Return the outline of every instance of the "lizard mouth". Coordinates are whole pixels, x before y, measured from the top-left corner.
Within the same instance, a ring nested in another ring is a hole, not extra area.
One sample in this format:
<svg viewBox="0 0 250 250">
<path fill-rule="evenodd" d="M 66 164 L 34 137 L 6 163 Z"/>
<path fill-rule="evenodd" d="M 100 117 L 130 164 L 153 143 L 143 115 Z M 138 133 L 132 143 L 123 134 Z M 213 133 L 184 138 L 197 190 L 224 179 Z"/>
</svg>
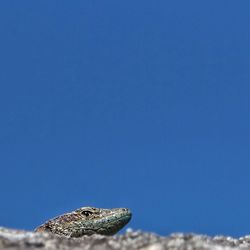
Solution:
<svg viewBox="0 0 250 250">
<path fill-rule="evenodd" d="M 124 224 L 125 226 L 131 219 L 132 215 L 130 214 L 126 215 L 124 215 L 119 218 L 116 220 L 114 221 L 118 221 Z"/>
<path fill-rule="evenodd" d="M 92 226 L 88 225 L 88 227 L 85 227 L 84 230 L 84 234 L 89 235 L 95 234 L 95 233 L 108 236 L 113 235 L 119 231 L 121 229 L 131 220 L 132 214 L 130 213 L 126 213 L 128 214 L 124 214 L 113 216 L 111 215 L 106 217 L 105 219 L 97 220 Z M 79 237 L 82 235 L 77 236 L 76 234 L 75 237 Z"/>
<path fill-rule="evenodd" d="M 116 215 L 117 216 L 111 215 L 104 219 L 106 220 L 101 222 L 102 226 L 98 228 L 97 233 L 98 231 L 98 234 L 108 235 L 112 235 L 116 233 L 122 228 L 130 221 L 132 217 L 132 213 L 128 210 L 126 210 L 126 211 Z"/>
</svg>

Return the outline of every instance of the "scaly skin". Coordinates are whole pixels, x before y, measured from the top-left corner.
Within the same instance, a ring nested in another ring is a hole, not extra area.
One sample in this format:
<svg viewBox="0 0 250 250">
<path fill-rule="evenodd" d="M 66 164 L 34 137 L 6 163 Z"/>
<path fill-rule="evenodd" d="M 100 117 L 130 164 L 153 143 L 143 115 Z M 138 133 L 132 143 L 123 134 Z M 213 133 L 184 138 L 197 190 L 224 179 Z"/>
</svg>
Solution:
<svg viewBox="0 0 250 250">
<path fill-rule="evenodd" d="M 59 235 L 70 237 L 81 237 L 84 235 L 100 234 L 105 235 L 112 235 L 118 232 L 122 228 L 131 220 L 132 214 L 130 210 L 125 208 L 120 208 L 106 209 L 90 207 L 83 207 L 74 211 L 61 215 L 46 222 L 34 230 L 37 232 L 42 232 L 44 231 L 53 233 Z"/>
</svg>

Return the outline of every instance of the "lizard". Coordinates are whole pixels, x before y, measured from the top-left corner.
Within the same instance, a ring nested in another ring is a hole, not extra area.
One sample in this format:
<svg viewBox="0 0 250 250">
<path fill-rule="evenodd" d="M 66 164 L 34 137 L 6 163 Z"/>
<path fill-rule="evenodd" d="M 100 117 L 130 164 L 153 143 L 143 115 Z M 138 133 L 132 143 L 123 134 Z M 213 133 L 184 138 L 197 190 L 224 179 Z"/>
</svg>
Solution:
<svg viewBox="0 0 250 250">
<path fill-rule="evenodd" d="M 99 234 L 104 235 L 112 235 L 118 232 L 122 228 L 131 220 L 132 214 L 130 210 L 126 208 L 117 208 L 107 209 L 91 207 L 82 207 L 75 210 L 58 216 L 47 221 L 43 224 L 39 226 L 35 229 L 35 232 L 48 232 L 62 236 L 71 237 L 69 238 L 81 237 L 85 235 Z"/>
</svg>

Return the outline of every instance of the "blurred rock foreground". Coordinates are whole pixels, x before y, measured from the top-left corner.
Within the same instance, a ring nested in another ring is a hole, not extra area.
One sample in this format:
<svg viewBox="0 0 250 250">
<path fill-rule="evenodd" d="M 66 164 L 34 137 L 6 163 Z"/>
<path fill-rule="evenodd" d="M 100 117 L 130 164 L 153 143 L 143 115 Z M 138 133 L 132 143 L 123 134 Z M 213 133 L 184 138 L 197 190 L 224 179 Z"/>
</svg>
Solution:
<svg viewBox="0 0 250 250">
<path fill-rule="evenodd" d="M 36 233 L 27 231 L 15 230 L 0 227 L 0 249 L 17 250 L 31 249 L 50 250 L 58 249 L 63 250 L 110 250 L 118 249 L 125 250 L 132 250 L 136 249 L 145 250 L 160 250 L 169 249 L 173 250 L 177 249 L 190 250 L 195 249 L 199 250 L 206 249 L 222 250 L 239 249 L 250 249 L 250 236 L 242 237 L 238 239 L 234 239 L 230 237 L 219 236 L 211 237 L 202 235 L 190 234 L 181 234 L 183 233 L 174 234 L 164 237 L 152 233 L 148 233 L 137 231 L 129 231 L 123 235 L 109 236 L 94 235 L 76 239 L 70 239 L 45 233 Z"/>
</svg>

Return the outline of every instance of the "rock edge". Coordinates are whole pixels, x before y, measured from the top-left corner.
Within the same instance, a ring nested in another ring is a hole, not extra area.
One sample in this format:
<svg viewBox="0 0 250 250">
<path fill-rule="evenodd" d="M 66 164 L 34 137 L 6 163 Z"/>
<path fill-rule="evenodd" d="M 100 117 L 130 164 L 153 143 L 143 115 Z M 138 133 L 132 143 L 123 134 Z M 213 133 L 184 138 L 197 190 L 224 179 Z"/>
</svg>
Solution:
<svg viewBox="0 0 250 250">
<path fill-rule="evenodd" d="M 71 238 L 60 237 L 51 234 L 9 229 L 8 228 L 0 227 L 0 249 L 17 250 L 32 249 L 49 250 L 53 250 L 57 249 L 62 250 L 115 250 L 119 249 L 124 250 L 133 250 L 137 249 L 144 250 L 175 250 L 179 249 L 196 250 L 212 250 L 250 249 L 250 236 L 245 236 L 238 239 L 230 237 L 220 236 L 210 237 L 205 235 L 189 234 L 177 233 L 164 237 L 155 234 L 138 231 L 129 231 L 122 235 L 111 236 L 93 235 L 75 239 Z"/>
</svg>

